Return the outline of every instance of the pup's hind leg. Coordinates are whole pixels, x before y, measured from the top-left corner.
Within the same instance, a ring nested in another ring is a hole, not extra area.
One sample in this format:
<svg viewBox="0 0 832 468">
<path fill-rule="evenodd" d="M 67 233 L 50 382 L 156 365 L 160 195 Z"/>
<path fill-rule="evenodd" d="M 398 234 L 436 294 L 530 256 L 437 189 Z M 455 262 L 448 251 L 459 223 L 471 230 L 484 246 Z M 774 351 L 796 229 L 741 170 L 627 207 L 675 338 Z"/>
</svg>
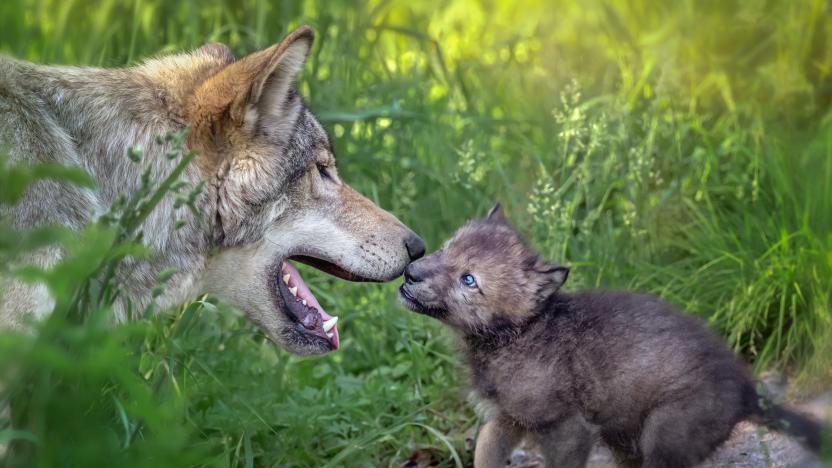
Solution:
<svg viewBox="0 0 832 468">
<path fill-rule="evenodd" d="M 525 434 L 525 430 L 505 418 L 497 417 L 488 421 L 480 430 L 476 443 L 476 447 L 474 457 L 474 468 L 490 468 L 505 467 L 512 451 L 518 444 Z"/>
<path fill-rule="evenodd" d="M 717 446 L 726 440 L 739 417 L 737 408 L 716 396 L 706 394 L 689 400 L 681 400 L 658 407 L 652 411 L 645 420 L 639 443 L 643 458 L 645 468 L 682 468 L 691 467 L 705 460 Z"/>
<path fill-rule="evenodd" d="M 597 431 L 579 415 L 575 415 L 566 419 L 555 427 L 545 432 L 535 432 L 534 436 L 538 441 L 545 460 L 545 468 L 581 468 L 586 465 L 590 452 L 597 437 Z"/>
<path fill-rule="evenodd" d="M 601 438 L 611 451 L 615 462 L 615 465 L 622 468 L 637 468 L 642 466 L 643 462 L 640 452 L 639 443 L 639 434 L 624 430 L 612 430 L 608 428 L 601 431 Z"/>
</svg>

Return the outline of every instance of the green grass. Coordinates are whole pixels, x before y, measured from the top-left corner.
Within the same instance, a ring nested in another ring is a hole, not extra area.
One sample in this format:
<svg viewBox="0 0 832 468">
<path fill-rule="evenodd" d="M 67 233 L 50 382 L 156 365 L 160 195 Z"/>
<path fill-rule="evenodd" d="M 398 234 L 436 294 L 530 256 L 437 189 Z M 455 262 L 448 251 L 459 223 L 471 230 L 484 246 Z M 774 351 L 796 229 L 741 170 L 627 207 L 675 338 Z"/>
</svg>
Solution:
<svg viewBox="0 0 832 468">
<path fill-rule="evenodd" d="M 830 385 L 832 324 L 832 47 L 830 6 L 824 1 L 618 1 L 482 2 L 458 0 L 441 7 L 426 1 L 359 2 L 223 0 L 211 2 L 7 0 L 0 3 L 0 52 L 33 61 L 123 67 L 153 55 L 195 47 L 209 41 L 223 41 L 241 55 L 276 42 L 291 28 L 308 22 L 319 32 L 301 83 L 303 94 L 331 132 L 343 178 L 416 229 L 434 249 L 466 218 L 484 213 L 496 198 L 547 257 L 572 264 L 571 287 L 624 287 L 655 293 L 705 318 L 758 369 L 776 367 L 796 375 L 806 391 Z M 344 346 L 337 354 L 315 359 L 296 359 L 270 345 L 236 313 L 206 302 L 110 331 L 102 326 L 54 322 L 61 343 L 52 346 L 37 337 L 6 336 L 1 368 L 54 380 L 25 388 L 37 461 L 43 465 L 89 466 L 117 460 L 121 464 L 255 466 L 397 466 L 417 448 L 430 448 L 443 467 L 471 461 L 463 440 L 478 422 L 465 397 L 464 377 L 445 333 L 433 321 L 404 312 L 395 300 L 395 285 L 357 285 L 340 282 L 308 270 L 303 271 L 325 308 L 338 311 Z M 60 359 L 68 348 L 76 359 L 72 366 Z"/>
</svg>

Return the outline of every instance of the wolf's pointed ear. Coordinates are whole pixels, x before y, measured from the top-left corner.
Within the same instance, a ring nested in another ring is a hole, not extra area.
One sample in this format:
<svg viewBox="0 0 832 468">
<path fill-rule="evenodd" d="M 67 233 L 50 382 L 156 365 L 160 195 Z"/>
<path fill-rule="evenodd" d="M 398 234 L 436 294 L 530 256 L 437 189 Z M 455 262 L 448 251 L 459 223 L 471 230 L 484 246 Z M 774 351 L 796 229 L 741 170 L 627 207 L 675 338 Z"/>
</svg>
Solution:
<svg viewBox="0 0 832 468">
<path fill-rule="evenodd" d="M 256 78 L 252 86 L 248 101 L 250 105 L 255 105 L 261 115 L 272 115 L 280 113 L 284 103 L 288 100 L 291 89 L 297 77 L 302 70 L 314 39 L 314 31 L 307 26 L 302 26 L 290 33 L 283 41 L 263 51 L 266 66 Z"/>
<path fill-rule="evenodd" d="M 303 26 L 293 31 L 279 43 L 261 51 L 255 52 L 227 65 L 200 85 L 194 93 L 189 112 L 195 126 L 208 123 L 216 127 L 216 121 L 227 115 L 236 126 L 251 125 L 263 114 L 279 113 L 283 103 L 289 98 L 291 87 L 302 68 L 312 45 L 314 34 L 311 28 Z"/>
<path fill-rule="evenodd" d="M 503 223 L 507 223 L 508 221 L 503 212 L 502 205 L 497 201 L 494 206 L 490 209 L 486 217 L 487 220 L 491 222 Z"/>
</svg>

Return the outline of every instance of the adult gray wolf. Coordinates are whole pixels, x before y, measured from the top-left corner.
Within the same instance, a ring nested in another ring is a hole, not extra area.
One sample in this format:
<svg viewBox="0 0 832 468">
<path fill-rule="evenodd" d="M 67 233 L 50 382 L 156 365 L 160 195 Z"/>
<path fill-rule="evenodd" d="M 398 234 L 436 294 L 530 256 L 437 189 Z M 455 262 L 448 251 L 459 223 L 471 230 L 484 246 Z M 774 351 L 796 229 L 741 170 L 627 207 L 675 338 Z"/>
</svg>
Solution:
<svg viewBox="0 0 832 468">
<path fill-rule="evenodd" d="M 474 389 L 495 408 L 496 415 L 480 430 L 473 464 L 477 467 L 503 467 L 512 448 L 528 433 L 539 440 L 548 467 L 584 467 L 597 434 L 602 438 L 623 465 L 662 468 L 689 467 L 700 463 L 727 438 L 738 421 L 750 419 L 797 437 L 816 452 L 821 446 L 821 424 L 758 396 L 747 372 L 722 341 L 692 316 L 685 315 L 656 297 L 617 291 L 587 291 L 571 294 L 560 292 L 570 270 L 539 258 L 505 219 L 497 206 L 485 220 L 472 221 L 460 228 L 441 250 L 408 265 L 400 294 L 404 306 L 443 321 L 461 336 L 462 346 L 471 371 Z"/>
<path fill-rule="evenodd" d="M 296 355 L 320 354 L 339 347 L 337 319 L 325 313 L 289 260 L 302 261 L 341 278 L 356 281 L 388 281 L 398 277 L 409 262 L 423 255 L 425 247 L 420 238 L 395 218 L 350 188 L 339 178 L 328 136 L 296 91 L 295 82 L 313 42 L 313 30 L 301 26 L 276 45 L 236 60 L 227 46 L 210 43 L 190 53 L 154 58 L 132 68 L 112 69 L 43 66 L 0 56 L 0 136 L 10 148 L 11 164 L 55 163 L 83 168 L 98 182 L 94 190 L 44 180 L 29 188 L 20 202 L 1 213 L 15 228 L 26 229 L 53 223 L 79 229 L 105 212 L 119 195 L 139 188 L 142 171 L 149 167 L 152 177 L 161 178 L 177 164 L 164 156 L 168 148 L 153 142 L 158 135 L 190 128 L 185 146 L 199 154 L 181 178 L 189 182 L 206 181 L 206 187 L 196 204 L 208 229 L 166 197 L 142 226 L 145 244 L 157 253 L 151 261 L 132 261 L 118 272 L 125 298 L 116 306 L 116 320 L 128 320 L 129 310 L 144 310 L 160 271 L 174 266 L 178 270 L 165 294 L 156 300 L 162 309 L 204 292 L 211 293 L 243 311 L 270 339 Z M 45 288 L 8 280 L 0 302 L 0 326 L 23 327 L 27 313 L 42 318 L 54 305 Z M 46 248 L 23 260 L 48 268 L 62 259 L 59 248 Z M 145 148 L 144 167 L 131 163 L 124 155 L 129 147 Z M 191 219 L 182 229 L 174 229 L 175 219 Z"/>
</svg>

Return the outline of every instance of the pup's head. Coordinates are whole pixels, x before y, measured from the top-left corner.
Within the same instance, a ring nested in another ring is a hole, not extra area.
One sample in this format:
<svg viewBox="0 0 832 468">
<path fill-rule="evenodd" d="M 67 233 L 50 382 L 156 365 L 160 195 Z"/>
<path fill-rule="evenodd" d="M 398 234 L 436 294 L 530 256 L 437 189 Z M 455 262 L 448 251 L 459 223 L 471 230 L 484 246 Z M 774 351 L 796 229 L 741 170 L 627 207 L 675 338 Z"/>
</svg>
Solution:
<svg viewBox="0 0 832 468">
<path fill-rule="evenodd" d="M 452 326 L 465 334 L 483 334 L 521 325 L 536 313 L 541 303 L 557 291 L 565 281 L 569 271 L 567 267 L 552 265 L 539 258 L 506 220 L 498 203 L 485 219 L 470 221 L 460 228 L 440 250 L 410 264 L 405 271 L 405 282 L 400 288 L 400 298 L 407 308 L 436 318 Z"/>
<path fill-rule="evenodd" d="M 313 31 L 302 26 L 273 46 L 238 59 L 222 44 L 208 44 L 187 55 L 145 65 L 145 74 L 176 89 L 168 93 L 167 102 L 178 104 L 175 114 L 191 127 L 188 145 L 198 153 L 195 164 L 209 183 L 204 193 L 214 209 L 210 217 L 215 245 L 219 246 L 200 281 L 203 291 L 212 293 L 241 310 L 274 341 L 295 354 L 317 354 L 339 348 L 337 317 L 327 315 L 291 261 L 302 262 L 343 279 L 354 281 L 389 281 L 399 276 L 410 261 L 423 255 L 425 247 L 420 238 L 393 216 L 351 188 L 339 175 L 328 135 L 299 95 L 295 82 L 313 44 Z"/>
</svg>

